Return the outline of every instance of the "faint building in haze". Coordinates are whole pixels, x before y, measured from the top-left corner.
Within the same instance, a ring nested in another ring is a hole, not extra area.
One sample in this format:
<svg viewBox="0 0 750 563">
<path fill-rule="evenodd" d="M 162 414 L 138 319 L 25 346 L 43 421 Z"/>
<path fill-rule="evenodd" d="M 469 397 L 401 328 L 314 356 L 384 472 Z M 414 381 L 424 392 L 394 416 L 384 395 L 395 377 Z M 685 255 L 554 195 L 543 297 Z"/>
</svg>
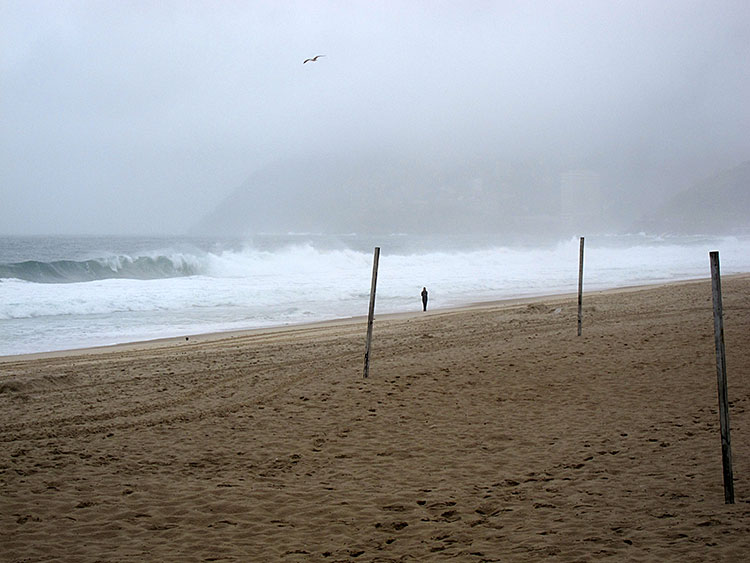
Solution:
<svg viewBox="0 0 750 563">
<path fill-rule="evenodd" d="M 600 230 L 604 225 L 604 201 L 602 195 L 600 174 L 590 170 L 570 170 L 560 174 L 561 218 L 562 229 L 569 235 L 584 235 L 588 232 Z"/>
</svg>

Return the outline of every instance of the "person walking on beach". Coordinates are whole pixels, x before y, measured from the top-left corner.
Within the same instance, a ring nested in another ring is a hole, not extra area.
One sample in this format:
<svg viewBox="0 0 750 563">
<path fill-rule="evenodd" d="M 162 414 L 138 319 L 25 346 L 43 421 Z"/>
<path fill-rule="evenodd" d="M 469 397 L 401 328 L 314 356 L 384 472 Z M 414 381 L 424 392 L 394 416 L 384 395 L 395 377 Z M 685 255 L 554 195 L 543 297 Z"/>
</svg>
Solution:
<svg viewBox="0 0 750 563">
<path fill-rule="evenodd" d="M 425 311 L 426 313 L 427 308 L 428 296 L 428 292 L 424 286 L 421 292 L 421 296 L 423 307 L 423 311 Z"/>
</svg>

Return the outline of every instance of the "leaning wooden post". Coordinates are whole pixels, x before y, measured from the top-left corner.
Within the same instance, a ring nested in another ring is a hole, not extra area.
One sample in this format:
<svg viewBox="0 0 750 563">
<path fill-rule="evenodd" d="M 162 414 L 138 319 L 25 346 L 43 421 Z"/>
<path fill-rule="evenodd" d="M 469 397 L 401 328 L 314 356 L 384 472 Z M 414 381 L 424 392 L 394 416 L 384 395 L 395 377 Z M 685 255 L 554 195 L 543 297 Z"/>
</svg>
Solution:
<svg viewBox="0 0 750 563">
<path fill-rule="evenodd" d="M 369 372 L 369 359 L 373 326 L 376 288 L 380 247 L 375 247 L 374 252 L 372 276 L 368 318 L 364 366 L 363 377 L 367 379 Z"/>
<path fill-rule="evenodd" d="M 583 269 L 584 247 L 584 237 L 580 237 L 579 260 L 578 290 L 578 307 L 577 330 L 577 335 L 581 337 L 582 329 L 582 302 L 583 280 Z"/>
<path fill-rule="evenodd" d="M 730 432 L 728 396 L 725 353 L 723 321 L 723 313 L 719 259 L 718 251 L 711 251 L 710 256 L 714 318 L 715 340 L 717 375 L 722 453 L 725 504 L 734 504 L 734 494 L 732 460 Z"/>
</svg>

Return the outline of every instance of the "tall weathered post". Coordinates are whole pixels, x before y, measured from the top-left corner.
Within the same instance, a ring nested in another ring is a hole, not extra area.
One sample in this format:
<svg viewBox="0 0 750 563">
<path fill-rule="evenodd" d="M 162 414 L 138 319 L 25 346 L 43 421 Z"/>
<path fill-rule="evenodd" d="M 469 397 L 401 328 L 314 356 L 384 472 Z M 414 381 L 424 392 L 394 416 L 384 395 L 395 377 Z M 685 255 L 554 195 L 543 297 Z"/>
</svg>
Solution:
<svg viewBox="0 0 750 563">
<path fill-rule="evenodd" d="M 583 270 L 584 248 L 584 237 L 580 237 L 579 258 L 578 292 L 578 306 L 577 329 L 577 335 L 581 337 L 582 329 L 582 303 L 583 281 Z"/>
<path fill-rule="evenodd" d="M 734 494 L 730 426 L 724 338 L 723 315 L 719 258 L 719 251 L 711 251 L 710 256 L 714 318 L 715 340 L 717 376 L 720 424 L 725 504 L 734 504 Z"/>
<path fill-rule="evenodd" d="M 374 317 L 375 296 L 376 292 L 377 277 L 380 249 L 380 247 L 375 247 L 374 252 L 371 287 L 369 307 L 365 353 L 363 377 L 367 378 L 369 374 L 369 360 L 372 334 Z"/>
</svg>

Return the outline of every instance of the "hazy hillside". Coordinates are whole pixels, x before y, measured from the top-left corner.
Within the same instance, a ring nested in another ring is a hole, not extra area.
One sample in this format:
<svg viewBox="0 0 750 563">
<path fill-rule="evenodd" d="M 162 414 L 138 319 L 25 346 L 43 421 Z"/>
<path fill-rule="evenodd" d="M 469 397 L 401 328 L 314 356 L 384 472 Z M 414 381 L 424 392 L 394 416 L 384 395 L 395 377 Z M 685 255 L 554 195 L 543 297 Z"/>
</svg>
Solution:
<svg viewBox="0 0 750 563">
<path fill-rule="evenodd" d="M 195 226 L 194 233 L 239 236 L 256 233 L 314 232 L 319 233 L 386 233 L 445 234 L 494 233 L 513 238 L 548 238 L 600 233 L 636 232 L 688 234 L 727 234 L 748 232 L 750 212 L 750 162 L 715 175 L 684 191 L 675 187 L 686 184 L 658 167 L 645 171 L 637 165 L 615 174 L 611 171 L 570 167 L 538 160 L 510 162 L 489 158 L 417 158 L 391 154 L 335 155 L 285 159 L 255 173 Z M 688 170 L 680 171 L 689 179 Z"/>
<path fill-rule="evenodd" d="M 698 183 L 691 188 L 677 194 L 653 211 L 646 213 L 642 219 L 635 223 L 633 230 L 654 233 L 695 234 L 743 234 L 750 233 L 750 160 L 734 168 L 723 171 Z"/>
<path fill-rule="evenodd" d="M 263 232 L 453 233 L 536 231 L 541 234 L 556 230 L 560 206 L 558 173 L 553 168 L 477 160 L 451 163 L 380 155 L 364 157 L 321 156 L 283 161 L 256 173 L 199 223 L 195 232 L 232 235 Z"/>
</svg>

